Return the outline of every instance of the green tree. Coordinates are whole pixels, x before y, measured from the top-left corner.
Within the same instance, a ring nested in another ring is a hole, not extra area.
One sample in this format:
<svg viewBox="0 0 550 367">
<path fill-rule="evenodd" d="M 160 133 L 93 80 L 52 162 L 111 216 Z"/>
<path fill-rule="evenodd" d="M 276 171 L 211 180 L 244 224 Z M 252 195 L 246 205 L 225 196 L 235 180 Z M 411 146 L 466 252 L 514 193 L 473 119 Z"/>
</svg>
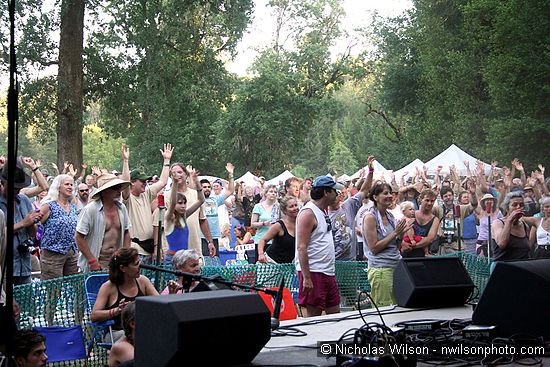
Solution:
<svg viewBox="0 0 550 367">
<path fill-rule="evenodd" d="M 171 143 L 175 146 L 174 159 L 193 164 L 205 173 L 221 174 L 224 163 L 211 157 L 220 155 L 215 145 L 217 133 L 214 129 L 214 123 L 218 120 L 223 109 L 230 102 L 233 80 L 220 60 L 231 56 L 249 21 L 252 8 L 252 0 L 184 1 L 135 1 L 119 0 L 109 2 L 102 10 L 111 18 L 93 33 L 88 51 L 90 68 L 89 83 L 93 97 L 101 100 L 102 114 L 102 125 L 109 134 L 125 137 L 132 151 L 132 165 L 141 165 L 148 169 L 156 169 L 158 165 L 158 149 L 165 143 Z M 119 48 L 126 48 L 128 52 L 120 53 Z"/>
</svg>

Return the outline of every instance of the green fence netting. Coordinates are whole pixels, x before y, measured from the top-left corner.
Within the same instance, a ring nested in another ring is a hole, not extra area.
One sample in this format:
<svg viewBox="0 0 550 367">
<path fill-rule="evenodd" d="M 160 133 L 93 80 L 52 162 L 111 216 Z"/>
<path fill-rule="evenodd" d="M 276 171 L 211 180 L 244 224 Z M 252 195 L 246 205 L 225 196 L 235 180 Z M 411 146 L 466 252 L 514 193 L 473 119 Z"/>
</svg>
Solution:
<svg viewBox="0 0 550 367">
<path fill-rule="evenodd" d="M 44 281 L 35 281 L 30 284 L 14 287 L 14 296 L 20 308 L 19 328 L 26 328 L 45 326 L 70 326 L 79 324 L 83 327 L 85 343 L 89 356 L 86 360 L 54 363 L 54 365 L 77 366 L 85 365 L 102 366 L 107 362 L 107 350 L 97 345 L 103 336 L 90 325 L 90 312 L 87 307 L 84 282 L 88 274 L 77 274 L 77 275 Z M 202 274 L 209 277 L 218 275 L 226 280 L 245 285 L 263 287 L 279 287 L 282 277 L 286 286 L 297 301 L 298 285 L 294 264 L 254 264 L 256 265 L 224 266 L 203 266 Z M 359 291 L 371 291 L 367 278 L 367 262 L 350 262 L 336 261 L 336 276 L 341 294 L 341 306 L 343 310 L 357 308 Z M 490 263 L 485 259 L 471 254 L 458 253 L 451 255 L 460 257 L 478 290 L 473 298 L 478 298 L 485 287 L 489 276 Z M 144 269 L 142 273 L 152 280 L 160 292 L 165 288 L 169 280 L 175 278 L 173 275 Z M 360 307 L 369 307 L 364 299 Z"/>
</svg>

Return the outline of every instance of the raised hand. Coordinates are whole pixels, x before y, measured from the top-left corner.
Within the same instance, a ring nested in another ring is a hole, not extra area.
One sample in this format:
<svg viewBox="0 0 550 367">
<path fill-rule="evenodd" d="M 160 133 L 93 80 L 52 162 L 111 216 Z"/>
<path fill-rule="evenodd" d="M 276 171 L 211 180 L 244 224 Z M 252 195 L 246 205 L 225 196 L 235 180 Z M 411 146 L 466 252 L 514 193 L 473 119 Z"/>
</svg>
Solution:
<svg viewBox="0 0 550 367">
<path fill-rule="evenodd" d="M 515 159 L 511 162 L 514 167 L 519 171 L 521 172 L 525 170 L 524 169 L 522 164 L 517 158 L 513 158 Z"/>
<path fill-rule="evenodd" d="M 125 144 L 122 144 L 121 149 L 122 156 L 123 160 L 129 160 L 129 154 L 130 156 L 129 149 Z"/>
<path fill-rule="evenodd" d="M 234 166 L 233 164 L 228 162 L 225 167 L 227 172 L 228 172 L 229 175 L 233 175 L 234 173 Z"/>
<path fill-rule="evenodd" d="M 22 162 L 28 167 L 32 170 L 36 168 L 37 166 L 34 160 L 30 157 L 22 157 Z"/>
<path fill-rule="evenodd" d="M 369 155 L 367 158 L 367 167 L 368 165 L 369 169 L 373 169 L 374 168 L 373 163 L 374 165 L 375 157 L 373 155 Z"/>
<path fill-rule="evenodd" d="M 77 172 L 73 165 L 74 164 L 69 164 L 68 169 L 68 174 L 73 177 L 75 176 Z"/>
<path fill-rule="evenodd" d="M 96 175 L 97 176 L 101 175 L 102 173 L 99 167 L 97 166 L 93 166 L 92 169 L 92 174 Z"/>
<path fill-rule="evenodd" d="M 164 148 L 163 150 L 161 149 L 160 151 L 162 155 L 162 157 L 166 160 L 170 160 L 172 156 L 174 148 L 171 144 L 167 143 L 169 144 L 164 144 Z"/>
<path fill-rule="evenodd" d="M 545 172 L 545 167 L 541 164 L 538 164 L 538 167 L 540 171 L 542 174 L 543 176 Z"/>
<path fill-rule="evenodd" d="M 81 168 L 84 170 L 82 171 L 86 171 L 88 167 L 89 166 L 85 163 L 82 163 Z"/>
</svg>

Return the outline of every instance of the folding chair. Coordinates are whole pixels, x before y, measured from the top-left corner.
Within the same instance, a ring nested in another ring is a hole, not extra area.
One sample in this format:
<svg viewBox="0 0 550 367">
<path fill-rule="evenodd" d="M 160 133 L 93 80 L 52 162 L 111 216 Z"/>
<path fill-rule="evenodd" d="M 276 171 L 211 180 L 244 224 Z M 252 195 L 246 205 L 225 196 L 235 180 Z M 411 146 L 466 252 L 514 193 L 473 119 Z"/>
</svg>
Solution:
<svg viewBox="0 0 550 367">
<path fill-rule="evenodd" d="M 34 327 L 38 332 L 45 337 L 46 341 L 45 342 L 49 363 L 64 361 L 82 360 L 87 358 L 82 327 L 81 324 L 69 327 Z"/>
<path fill-rule="evenodd" d="M 86 278 L 85 283 L 85 287 L 87 306 L 90 316 L 97 298 L 97 295 L 102 284 L 108 280 L 108 274 L 102 273 L 98 274 L 91 274 Z M 96 339 L 98 331 L 105 331 L 106 328 L 110 334 L 110 340 L 113 340 L 112 326 L 114 323 L 113 319 L 100 322 L 89 322 L 92 326 L 94 331 L 92 339 L 92 343 Z M 97 345 L 104 348 L 110 349 L 113 343 L 103 343 L 99 342 Z M 89 346 L 88 350 L 91 351 L 91 346 Z"/>
</svg>

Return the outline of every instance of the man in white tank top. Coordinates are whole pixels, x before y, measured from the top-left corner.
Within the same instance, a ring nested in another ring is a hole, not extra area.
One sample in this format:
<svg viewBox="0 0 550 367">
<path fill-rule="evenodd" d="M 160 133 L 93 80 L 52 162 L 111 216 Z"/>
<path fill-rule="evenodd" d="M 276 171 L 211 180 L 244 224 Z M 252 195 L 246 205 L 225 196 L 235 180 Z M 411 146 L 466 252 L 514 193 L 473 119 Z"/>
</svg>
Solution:
<svg viewBox="0 0 550 367">
<path fill-rule="evenodd" d="M 319 176 L 314 181 L 311 192 L 311 199 L 299 212 L 296 223 L 296 256 L 295 261 L 299 282 L 298 304 L 306 309 L 306 317 L 317 316 L 321 314 L 323 310 L 328 314 L 339 312 L 340 297 L 335 275 L 335 251 L 330 222 L 327 212 L 328 206 L 334 204 L 338 197 L 336 190 L 342 190 L 343 186 L 335 182 L 331 176 Z"/>
</svg>

